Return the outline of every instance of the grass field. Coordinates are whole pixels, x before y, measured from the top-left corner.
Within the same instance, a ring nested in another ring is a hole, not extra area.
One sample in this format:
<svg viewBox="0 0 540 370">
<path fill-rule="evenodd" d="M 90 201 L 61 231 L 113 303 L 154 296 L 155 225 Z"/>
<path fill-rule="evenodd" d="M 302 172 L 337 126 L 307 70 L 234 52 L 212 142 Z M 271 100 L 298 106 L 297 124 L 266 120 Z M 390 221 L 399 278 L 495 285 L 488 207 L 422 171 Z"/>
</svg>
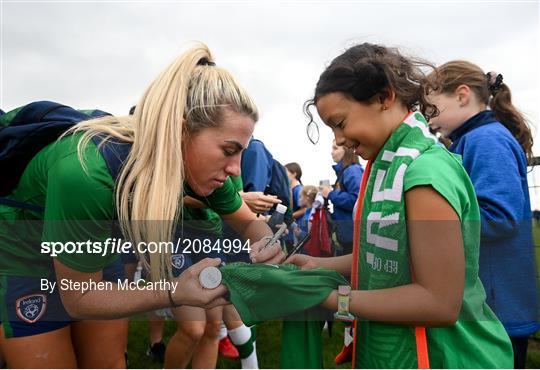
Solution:
<svg viewBox="0 0 540 370">
<path fill-rule="evenodd" d="M 275 321 L 271 322 L 265 322 L 257 327 L 257 350 L 260 368 L 280 368 L 280 350 L 281 322 Z M 153 361 L 145 354 L 148 347 L 148 337 L 147 322 L 138 318 L 130 323 L 129 358 L 129 368 L 162 368 L 163 364 Z M 323 331 L 323 359 L 325 368 L 351 368 L 351 363 L 336 366 L 333 360 L 335 356 L 341 349 L 343 341 L 343 327 L 341 323 L 335 323 L 332 332 L 332 337 L 329 337 L 328 331 Z M 530 339 L 527 368 L 540 368 L 540 340 L 534 339 Z M 240 364 L 239 360 L 231 360 L 220 357 L 217 364 L 217 368 L 225 368 L 236 369 L 240 368 Z M 174 331 L 174 322 L 168 321 L 165 328 L 165 338 L 168 339 Z M 304 344 L 298 343 L 299 349 Z"/>
<path fill-rule="evenodd" d="M 278 321 L 271 321 L 257 326 L 257 342 L 256 344 L 260 368 L 280 368 L 280 354 L 281 348 L 280 344 L 281 330 L 282 323 Z M 151 360 L 145 353 L 148 347 L 148 337 L 147 322 L 139 318 L 130 323 L 130 338 L 128 347 L 130 368 L 162 368 L 162 364 Z M 343 341 L 343 325 L 340 323 L 335 323 L 332 332 L 332 337 L 329 337 L 328 331 L 324 329 L 323 336 L 323 356 L 325 368 L 350 368 L 351 363 L 336 366 L 333 360 L 335 356 L 341 349 Z M 240 360 L 231 360 L 219 357 L 217 365 L 218 368 L 240 368 Z M 167 339 L 173 334 L 175 327 L 173 322 L 167 320 L 165 328 L 165 338 Z M 304 343 L 298 343 L 299 349 Z"/>
</svg>

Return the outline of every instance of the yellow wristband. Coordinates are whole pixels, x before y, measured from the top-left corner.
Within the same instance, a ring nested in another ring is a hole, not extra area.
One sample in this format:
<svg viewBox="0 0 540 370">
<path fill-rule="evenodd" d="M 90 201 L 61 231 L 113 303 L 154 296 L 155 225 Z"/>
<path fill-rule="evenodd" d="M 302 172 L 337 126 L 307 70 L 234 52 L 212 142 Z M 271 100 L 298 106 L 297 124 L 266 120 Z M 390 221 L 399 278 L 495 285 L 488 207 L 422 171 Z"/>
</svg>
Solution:
<svg viewBox="0 0 540 370">
<path fill-rule="evenodd" d="M 354 321 L 355 317 L 349 312 L 350 298 L 350 294 L 351 290 L 350 286 L 338 286 L 338 309 L 336 313 L 334 313 L 334 319 L 342 321 Z"/>
</svg>

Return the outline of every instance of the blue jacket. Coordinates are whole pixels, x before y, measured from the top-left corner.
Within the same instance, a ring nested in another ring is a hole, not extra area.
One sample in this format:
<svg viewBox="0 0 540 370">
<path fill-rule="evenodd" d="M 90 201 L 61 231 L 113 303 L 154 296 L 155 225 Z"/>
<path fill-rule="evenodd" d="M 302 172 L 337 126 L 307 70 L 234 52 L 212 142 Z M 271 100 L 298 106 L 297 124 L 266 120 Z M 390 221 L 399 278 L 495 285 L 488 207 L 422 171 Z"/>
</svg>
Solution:
<svg viewBox="0 0 540 370">
<path fill-rule="evenodd" d="M 255 191 L 264 192 L 266 187 L 270 182 L 272 175 L 273 157 L 261 141 L 255 139 L 251 139 L 247 148 L 246 148 L 242 154 L 241 165 L 241 171 L 244 189 L 245 192 L 251 192 Z"/>
<path fill-rule="evenodd" d="M 524 151 L 508 129 L 494 118 L 492 111 L 487 110 L 476 114 L 449 135 L 453 143 L 448 150 L 463 156 L 463 165 L 470 177 L 476 192 L 481 214 L 481 241 L 479 263 L 479 274 L 486 291 L 488 305 L 492 308 L 505 327 L 509 335 L 513 337 L 528 336 L 539 329 L 537 320 L 538 310 L 535 261 L 532 236 L 532 218 L 527 180 L 527 163 Z"/>
<path fill-rule="evenodd" d="M 247 148 L 243 151 L 241 159 L 241 175 L 244 192 L 264 192 L 266 187 L 270 182 L 272 175 L 273 156 L 261 141 L 252 138 L 249 143 Z M 235 231 L 227 222 L 223 222 L 223 235 L 224 239 L 235 240 L 243 240 L 242 236 Z M 242 253 L 234 254 L 227 257 L 230 261 L 236 261 L 249 262 L 249 256 L 242 251 Z"/>
<path fill-rule="evenodd" d="M 353 236 L 353 209 L 358 197 L 360 184 L 363 173 L 363 169 L 361 165 L 357 164 L 353 164 L 344 168 L 341 161 L 332 167 L 336 173 L 337 177 L 335 189 L 329 193 L 328 198 L 333 203 L 333 211 L 332 218 L 335 222 L 338 241 L 341 243 L 351 243 Z"/>
</svg>

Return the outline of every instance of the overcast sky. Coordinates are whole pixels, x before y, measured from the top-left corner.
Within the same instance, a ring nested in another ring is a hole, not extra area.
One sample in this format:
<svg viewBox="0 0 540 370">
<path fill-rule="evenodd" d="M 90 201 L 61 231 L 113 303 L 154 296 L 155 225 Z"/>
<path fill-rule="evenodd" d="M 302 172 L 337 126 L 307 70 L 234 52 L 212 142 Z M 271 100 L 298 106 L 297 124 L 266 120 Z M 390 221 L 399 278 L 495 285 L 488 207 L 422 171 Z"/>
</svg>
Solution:
<svg viewBox="0 0 540 370">
<path fill-rule="evenodd" d="M 304 171 L 304 184 L 317 184 L 320 179 L 334 179 L 330 154 L 332 135 L 328 128 L 321 127 L 321 139 L 315 147 L 308 140 L 305 133 L 306 119 L 302 112 L 303 102 L 310 97 L 320 74 L 329 61 L 350 46 L 365 41 L 398 47 L 406 53 L 425 58 L 437 64 L 454 59 L 466 59 L 478 64 L 486 71 L 497 70 L 512 90 L 515 104 L 528 116 L 533 125 L 539 125 L 540 80 L 539 71 L 539 1 L 519 2 L 430 1 L 426 2 L 297 1 L 293 2 L 202 1 L 192 2 L 93 2 L 1 1 L 1 23 L 0 108 L 8 110 L 34 100 L 53 100 L 79 108 L 98 108 L 116 114 L 124 114 L 137 101 L 148 84 L 194 39 L 207 43 L 214 54 L 217 64 L 229 70 L 251 94 L 261 111 L 261 118 L 255 129 L 255 136 L 263 140 L 275 157 L 284 164 L 293 161 L 299 162 Z M 540 156 L 540 143 L 536 143 L 534 152 Z"/>
</svg>

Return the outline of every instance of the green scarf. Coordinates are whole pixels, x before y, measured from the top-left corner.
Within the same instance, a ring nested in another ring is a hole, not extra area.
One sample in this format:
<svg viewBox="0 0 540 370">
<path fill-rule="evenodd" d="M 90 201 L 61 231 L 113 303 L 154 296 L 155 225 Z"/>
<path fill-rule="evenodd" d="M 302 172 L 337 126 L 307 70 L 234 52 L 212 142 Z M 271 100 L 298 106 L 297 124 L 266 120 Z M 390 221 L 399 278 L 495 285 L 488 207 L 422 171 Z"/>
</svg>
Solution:
<svg viewBox="0 0 540 370">
<path fill-rule="evenodd" d="M 401 247 L 407 245 L 407 237 L 405 221 L 404 181 L 405 173 L 410 164 L 419 156 L 437 143 L 436 137 L 430 134 L 424 117 L 419 113 L 411 113 L 389 138 L 371 166 L 371 173 L 367 184 L 362 207 L 362 231 L 360 243 L 362 256 L 359 261 L 359 270 L 363 272 L 358 281 L 359 289 L 378 289 L 407 284 L 411 282 L 410 270 L 408 260 L 408 248 Z M 362 248 L 370 245 L 374 248 Z"/>
<path fill-rule="evenodd" d="M 392 134 L 386 142 L 371 166 L 371 170 L 363 198 L 360 243 L 361 248 L 358 257 L 358 268 L 357 285 L 360 290 L 384 289 L 411 283 L 408 243 L 405 219 L 404 180 L 407 169 L 415 159 L 439 142 L 429 131 L 426 120 L 420 113 L 409 113 L 403 122 Z M 415 328 L 390 325 L 360 320 L 357 324 L 355 367 L 417 367 Z M 387 343 L 376 345 L 378 338 L 385 338 Z"/>
</svg>

